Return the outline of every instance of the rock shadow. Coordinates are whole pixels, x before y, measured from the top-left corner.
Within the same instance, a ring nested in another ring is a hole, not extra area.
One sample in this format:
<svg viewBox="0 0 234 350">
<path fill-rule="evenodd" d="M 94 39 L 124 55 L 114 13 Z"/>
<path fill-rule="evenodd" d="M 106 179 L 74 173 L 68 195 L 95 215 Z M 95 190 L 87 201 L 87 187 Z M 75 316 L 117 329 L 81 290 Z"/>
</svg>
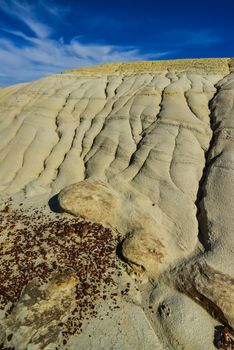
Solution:
<svg viewBox="0 0 234 350">
<path fill-rule="evenodd" d="M 48 204 L 51 210 L 52 211 L 56 213 L 63 213 L 64 211 L 60 205 L 59 202 L 58 198 L 58 194 L 55 195 L 49 199 Z"/>
<path fill-rule="evenodd" d="M 116 254 L 117 256 L 122 262 L 127 263 L 128 263 L 128 261 L 124 256 L 122 252 L 122 248 L 124 240 L 123 240 L 117 245 L 116 250 Z"/>
</svg>

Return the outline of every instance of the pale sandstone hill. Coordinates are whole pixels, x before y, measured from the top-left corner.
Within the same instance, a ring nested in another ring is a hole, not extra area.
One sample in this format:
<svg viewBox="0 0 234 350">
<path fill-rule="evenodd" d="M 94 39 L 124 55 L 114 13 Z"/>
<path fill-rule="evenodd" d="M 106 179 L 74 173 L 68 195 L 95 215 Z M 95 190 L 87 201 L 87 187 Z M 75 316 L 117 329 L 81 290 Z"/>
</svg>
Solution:
<svg viewBox="0 0 234 350">
<path fill-rule="evenodd" d="M 74 303 L 74 292 L 81 283 L 76 264 L 72 268 L 73 273 L 63 273 L 66 287 L 55 279 L 56 268 L 51 268 L 52 277 L 40 286 L 34 281 L 39 275 L 33 264 L 32 273 L 18 287 L 15 298 L 10 298 L 9 286 L 3 284 L 4 307 L 13 310 L 2 316 L 0 338 L 5 347 L 11 346 L 17 349 L 103 349 L 215 349 L 222 341 L 222 325 L 228 325 L 228 338 L 234 325 L 234 258 L 233 217 L 234 203 L 232 187 L 234 164 L 233 124 L 234 110 L 234 59 L 203 59 L 195 60 L 161 61 L 103 65 L 69 71 L 33 82 L 0 89 L 0 187 L 3 201 L 12 196 L 12 209 L 3 209 L 2 239 L 4 258 L 17 244 L 18 227 L 29 225 L 30 220 L 21 218 L 16 205 L 23 200 L 25 213 L 46 203 L 58 193 L 61 207 L 67 212 L 85 220 L 111 228 L 113 236 L 109 233 L 114 261 L 117 242 L 119 256 L 131 266 L 131 270 L 120 262 L 105 262 L 105 269 L 115 281 L 109 287 L 109 296 L 114 293 L 119 309 L 113 309 L 112 317 L 108 316 L 105 309 L 111 302 L 96 302 L 97 315 L 90 318 L 83 333 L 72 335 L 63 341 L 59 327 L 63 312 L 66 323 Z M 53 330 L 49 329 L 47 315 L 59 299 L 63 305 L 63 293 L 69 301 L 66 312 L 61 307 L 52 318 Z M 65 244 L 69 258 L 59 257 L 55 262 L 63 270 L 72 264 L 69 239 Z M 101 250 L 108 239 L 105 233 L 105 239 L 96 241 L 101 252 L 94 256 L 87 255 L 82 264 L 90 258 L 96 267 L 98 257 L 106 253 Z M 51 248 L 47 238 L 57 230 L 53 227 L 42 239 L 47 251 L 52 250 L 49 259 L 50 264 L 58 250 Z M 27 305 L 30 283 L 35 283 L 33 288 L 40 297 Z M 16 234 L 12 226 L 9 239 L 7 216 L 16 217 Z M 77 229 L 65 223 L 65 234 L 74 234 Z M 106 279 L 93 279 L 85 275 L 94 284 L 105 285 Z M 17 252 L 17 259 L 12 262 L 12 269 L 21 271 Z M 28 213 L 41 225 L 41 218 Z M 61 220 L 74 220 L 61 213 Z M 45 321 L 36 322 L 36 313 Z M 215 335 L 215 326 L 220 326 L 221 331 Z M 77 242 L 78 252 L 83 243 Z M 48 209 L 40 209 L 43 215 Z M 76 308 L 82 308 L 81 300 Z M 122 287 L 127 284 L 127 293 Z M 8 275 L 8 279 L 17 277 Z"/>
</svg>

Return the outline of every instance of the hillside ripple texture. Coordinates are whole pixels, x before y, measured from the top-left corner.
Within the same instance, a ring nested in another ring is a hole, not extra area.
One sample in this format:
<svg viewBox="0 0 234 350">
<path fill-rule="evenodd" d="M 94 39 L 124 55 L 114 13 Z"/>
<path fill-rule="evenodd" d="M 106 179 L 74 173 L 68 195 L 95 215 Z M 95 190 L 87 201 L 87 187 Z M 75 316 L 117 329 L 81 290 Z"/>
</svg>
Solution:
<svg viewBox="0 0 234 350">
<path fill-rule="evenodd" d="M 19 201 L 35 206 L 58 198 L 61 207 L 64 211 L 85 221 L 108 227 L 119 235 L 118 255 L 140 282 L 141 301 L 128 302 L 129 314 L 136 312 L 137 329 L 142 328 L 142 335 L 133 335 L 134 329 L 126 323 L 125 346 L 119 339 L 120 335 L 114 334 L 115 346 L 111 337 L 95 344 L 86 336 L 64 341 L 60 348 L 78 349 L 186 349 L 190 350 L 213 349 L 234 349 L 233 333 L 234 323 L 234 191 L 234 59 L 212 59 L 119 63 L 76 69 L 28 83 L 0 88 L 0 190 L 2 199 L 11 198 L 17 207 Z M 1 343 L 6 346 L 14 340 L 14 349 L 58 349 L 39 342 L 30 347 L 30 336 L 27 345 L 22 345 L 20 336 L 7 342 L 6 324 Z M 219 337 L 214 334 L 215 327 L 221 329 Z M 115 317 L 114 328 L 122 316 Z M 92 328 L 101 336 L 94 322 Z M 128 344 L 129 333 L 133 342 Z M 150 313 L 145 308 L 156 311 Z"/>
</svg>

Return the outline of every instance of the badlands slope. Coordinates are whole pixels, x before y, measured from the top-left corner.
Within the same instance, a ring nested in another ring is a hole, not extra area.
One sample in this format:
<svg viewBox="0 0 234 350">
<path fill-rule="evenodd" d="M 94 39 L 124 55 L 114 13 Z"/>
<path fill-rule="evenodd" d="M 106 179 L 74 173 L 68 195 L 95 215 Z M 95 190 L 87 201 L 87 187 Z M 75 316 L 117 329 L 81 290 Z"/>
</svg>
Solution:
<svg viewBox="0 0 234 350">
<path fill-rule="evenodd" d="M 39 349 L 175 349 L 198 350 L 233 349 L 234 301 L 234 198 L 233 194 L 234 168 L 234 59 L 201 59 L 194 60 L 161 61 L 114 64 L 71 70 L 27 84 L 21 84 L 0 89 L 0 186 L 2 205 L 0 229 L 1 263 L 0 293 L 2 300 L 0 319 L 0 349 L 34 350 Z"/>
</svg>

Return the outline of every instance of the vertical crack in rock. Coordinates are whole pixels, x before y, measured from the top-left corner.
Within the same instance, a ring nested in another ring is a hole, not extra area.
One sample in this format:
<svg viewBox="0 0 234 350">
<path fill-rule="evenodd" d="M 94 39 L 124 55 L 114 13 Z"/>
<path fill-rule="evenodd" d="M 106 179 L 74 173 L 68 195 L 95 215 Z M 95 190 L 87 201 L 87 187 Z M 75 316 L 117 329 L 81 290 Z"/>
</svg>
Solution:
<svg viewBox="0 0 234 350">
<path fill-rule="evenodd" d="M 219 85 L 224 79 L 230 75 L 230 70 L 229 74 L 224 77 L 219 81 L 215 84 L 216 92 L 212 98 L 209 102 L 210 118 L 210 128 L 212 131 L 212 136 L 210 140 L 209 146 L 205 154 L 205 164 L 202 176 L 200 180 L 198 189 L 197 196 L 195 203 L 197 207 L 198 232 L 198 237 L 205 250 L 210 250 L 210 245 L 209 238 L 207 232 L 207 226 L 205 223 L 206 219 L 204 211 L 203 200 L 206 194 L 206 190 L 205 188 L 211 166 L 219 156 L 219 154 L 214 157 L 211 156 L 212 151 L 218 136 L 217 131 L 219 127 L 219 124 L 217 125 L 214 120 L 215 106 L 213 106 L 213 103 L 217 97 L 221 89 L 221 85 Z"/>
<path fill-rule="evenodd" d="M 188 295 L 203 306 L 212 316 L 221 322 L 233 328 L 234 326 L 234 307 L 233 303 L 234 297 L 233 254 L 232 216 L 233 200 L 230 191 L 233 180 L 233 138 L 233 124 L 232 124 L 234 93 L 234 75 L 230 66 L 230 73 L 216 84 L 217 92 L 210 102 L 210 108 L 211 126 L 213 133 L 208 151 L 206 153 L 206 163 L 200 183 L 197 199 L 199 230 L 199 238 L 204 248 L 205 252 L 201 252 L 174 268 L 169 275 L 174 282 L 178 290 Z"/>
<path fill-rule="evenodd" d="M 129 167 L 124 174 L 124 178 L 131 181 L 131 191 L 136 190 L 135 199 L 135 204 L 139 211 L 136 216 L 131 211 L 131 219 L 135 224 L 130 224 L 131 228 L 122 246 L 124 256 L 131 262 L 144 267 L 150 275 L 155 274 L 179 259 L 187 257 L 192 254 L 197 244 L 197 223 L 194 202 L 196 197 L 197 187 L 204 159 L 203 150 L 209 144 L 209 137 L 208 114 L 205 121 L 199 119 L 188 109 L 188 102 L 184 96 L 184 92 L 190 87 L 183 75 L 170 74 L 173 81 L 162 88 L 162 95 L 158 119 L 142 139 Z M 150 206 L 141 210 L 141 200 L 137 193 L 141 192 L 142 198 L 149 198 L 155 207 Z M 206 97 L 206 92 L 198 88 L 198 92 Z M 163 217 L 163 223 L 160 222 L 160 216 Z M 207 109 L 202 108 L 204 115 Z M 201 81 L 201 77 L 197 76 L 197 80 Z"/>
<path fill-rule="evenodd" d="M 215 160 L 215 159 L 210 160 L 209 157 L 211 153 L 216 139 L 215 128 L 213 121 L 212 104 L 213 100 L 215 99 L 219 92 L 219 88 L 217 86 L 216 91 L 216 92 L 213 97 L 209 102 L 210 118 L 210 128 L 212 132 L 212 136 L 210 140 L 209 146 L 206 152 L 205 153 L 205 165 L 203 169 L 203 173 L 201 178 L 199 182 L 199 185 L 196 199 L 195 204 L 197 208 L 198 231 L 198 238 L 205 250 L 209 250 L 210 246 L 206 228 L 204 226 L 204 209 L 202 203 L 203 199 L 205 195 L 205 187 L 207 179 L 209 175 L 209 170 L 212 164 Z"/>
</svg>

